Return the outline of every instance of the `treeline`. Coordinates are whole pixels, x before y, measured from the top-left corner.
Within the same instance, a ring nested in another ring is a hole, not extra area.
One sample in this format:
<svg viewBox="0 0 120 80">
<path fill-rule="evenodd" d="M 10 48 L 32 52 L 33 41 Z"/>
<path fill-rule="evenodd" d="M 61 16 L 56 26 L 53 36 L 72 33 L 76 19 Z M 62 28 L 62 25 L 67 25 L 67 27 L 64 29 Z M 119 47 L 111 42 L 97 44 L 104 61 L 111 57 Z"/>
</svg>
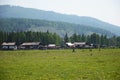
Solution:
<svg viewBox="0 0 120 80">
<path fill-rule="evenodd" d="M 58 35 L 55 33 L 50 33 L 49 31 L 45 32 L 34 32 L 30 31 L 22 32 L 4 32 L 0 31 L 0 44 L 2 44 L 2 42 L 16 42 L 17 44 L 18 45 L 24 42 L 41 42 L 43 45 L 54 44 L 62 46 L 64 46 L 66 42 L 87 42 L 87 44 L 94 44 L 102 46 L 111 46 L 115 47 L 116 46 L 120 47 L 120 37 L 112 36 L 114 37 L 109 38 L 105 35 L 99 35 L 95 33 L 94 33 L 90 35 L 83 35 L 85 34 L 81 35 L 74 34 L 71 36 L 69 38 L 66 32 L 66 36 L 65 34 L 64 38 L 62 38 Z"/>
<path fill-rule="evenodd" d="M 70 37 L 68 37 L 67 32 L 64 38 L 65 42 L 73 42 L 71 43 L 76 42 L 87 42 L 87 44 L 93 44 L 98 45 L 102 47 L 102 46 L 111 47 L 120 47 L 120 36 L 118 37 L 114 36 L 109 38 L 105 35 L 99 35 L 95 33 L 91 34 L 92 35 L 87 35 L 87 36 L 83 34 L 84 35 L 80 35 L 74 34 Z"/>
<path fill-rule="evenodd" d="M 49 33 L 49 31 L 45 32 L 34 32 L 28 31 L 26 32 L 0 32 L 0 43 L 5 42 L 16 42 L 17 46 L 18 45 L 24 42 L 40 42 L 44 45 L 47 45 L 51 43 L 52 44 L 54 44 L 59 45 L 61 41 L 60 35 L 59 37 L 56 33 Z"/>
</svg>

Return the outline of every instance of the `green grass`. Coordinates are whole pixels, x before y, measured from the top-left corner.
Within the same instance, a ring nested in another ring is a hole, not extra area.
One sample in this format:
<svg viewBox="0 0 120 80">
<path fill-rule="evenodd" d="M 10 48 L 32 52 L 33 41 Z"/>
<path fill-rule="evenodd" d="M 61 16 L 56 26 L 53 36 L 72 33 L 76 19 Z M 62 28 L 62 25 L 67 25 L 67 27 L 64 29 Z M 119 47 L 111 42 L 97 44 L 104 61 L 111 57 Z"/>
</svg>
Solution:
<svg viewBox="0 0 120 80">
<path fill-rule="evenodd" d="M 77 49 L 73 54 L 72 50 L 26 50 L 8 51 L 0 51 L 0 80 L 120 80 L 120 49 L 103 49 L 100 51 L 96 49 L 95 51 L 95 49 L 90 52 L 88 49 L 83 50 L 79 50 Z M 92 57 L 91 55 L 92 53 Z"/>
</svg>

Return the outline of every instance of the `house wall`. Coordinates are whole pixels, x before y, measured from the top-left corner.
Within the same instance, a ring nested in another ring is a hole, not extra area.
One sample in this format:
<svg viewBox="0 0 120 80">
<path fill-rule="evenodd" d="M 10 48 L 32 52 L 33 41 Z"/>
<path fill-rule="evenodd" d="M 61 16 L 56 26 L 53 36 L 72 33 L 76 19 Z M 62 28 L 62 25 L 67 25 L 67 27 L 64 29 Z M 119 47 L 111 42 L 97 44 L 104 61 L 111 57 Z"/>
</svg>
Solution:
<svg viewBox="0 0 120 80">
<path fill-rule="evenodd" d="M 17 48 L 17 46 L 11 46 L 7 45 L 9 46 L 6 45 L 1 47 L 3 48 L 1 49 L 6 50 L 16 50 Z"/>
</svg>

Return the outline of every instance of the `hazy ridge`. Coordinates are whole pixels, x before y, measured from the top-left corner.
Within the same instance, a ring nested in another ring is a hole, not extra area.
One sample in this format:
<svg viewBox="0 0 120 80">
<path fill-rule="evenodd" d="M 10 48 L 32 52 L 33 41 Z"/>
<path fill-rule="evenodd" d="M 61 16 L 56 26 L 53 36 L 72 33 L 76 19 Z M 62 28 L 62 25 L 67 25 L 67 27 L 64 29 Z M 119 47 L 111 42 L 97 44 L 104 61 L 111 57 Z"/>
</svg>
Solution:
<svg viewBox="0 0 120 80">
<path fill-rule="evenodd" d="M 69 15 L 57 13 L 50 11 L 46 11 L 35 9 L 29 8 L 25 8 L 16 6 L 2 5 L 0 7 L 0 16 L 1 20 L 3 18 L 24 18 L 33 19 L 48 20 L 45 22 L 49 21 L 47 22 L 52 21 L 56 21 L 52 23 L 59 25 L 58 24 L 60 21 L 61 25 L 60 27 L 60 24 L 58 29 L 56 29 L 56 28 L 49 25 L 46 25 L 50 27 L 48 27 L 42 26 L 42 27 L 34 25 L 34 27 L 33 26 L 29 28 L 29 30 L 33 30 L 34 31 L 38 30 L 43 31 L 50 30 L 52 32 L 57 32 L 55 33 L 60 32 L 57 34 L 64 35 L 64 33 L 68 32 L 70 35 L 75 32 L 79 34 L 87 34 L 95 32 L 101 34 L 111 35 L 115 35 L 119 36 L 120 34 L 120 27 L 104 22 L 94 18 L 88 17 L 84 17 L 73 15 Z M 70 25 L 70 23 L 74 23 L 75 24 L 71 24 L 72 25 L 71 28 L 68 29 L 68 25 L 69 27 Z M 62 24 L 66 24 L 66 26 L 62 26 Z M 64 29 L 60 31 L 59 28 Z M 67 23 L 61 23 L 63 22 L 69 22 Z M 0 27 L 4 27 L 2 26 L 0 26 Z M 35 26 L 37 28 L 34 28 Z M 56 27 L 58 27 L 57 25 Z"/>
</svg>

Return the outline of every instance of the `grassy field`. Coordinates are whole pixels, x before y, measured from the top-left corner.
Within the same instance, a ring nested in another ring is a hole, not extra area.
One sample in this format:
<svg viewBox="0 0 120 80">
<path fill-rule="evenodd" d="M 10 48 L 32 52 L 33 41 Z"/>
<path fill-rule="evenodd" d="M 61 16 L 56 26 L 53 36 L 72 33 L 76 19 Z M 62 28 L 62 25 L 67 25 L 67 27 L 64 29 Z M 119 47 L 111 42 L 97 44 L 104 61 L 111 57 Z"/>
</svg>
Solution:
<svg viewBox="0 0 120 80">
<path fill-rule="evenodd" d="M 103 49 L 100 51 L 96 49 L 92 50 L 91 52 L 87 49 L 83 50 L 82 49 L 78 50 L 74 51 L 76 52 L 72 52 L 72 50 L 26 50 L 8 51 L 0 51 L 0 80 L 120 80 L 120 49 Z"/>
</svg>

